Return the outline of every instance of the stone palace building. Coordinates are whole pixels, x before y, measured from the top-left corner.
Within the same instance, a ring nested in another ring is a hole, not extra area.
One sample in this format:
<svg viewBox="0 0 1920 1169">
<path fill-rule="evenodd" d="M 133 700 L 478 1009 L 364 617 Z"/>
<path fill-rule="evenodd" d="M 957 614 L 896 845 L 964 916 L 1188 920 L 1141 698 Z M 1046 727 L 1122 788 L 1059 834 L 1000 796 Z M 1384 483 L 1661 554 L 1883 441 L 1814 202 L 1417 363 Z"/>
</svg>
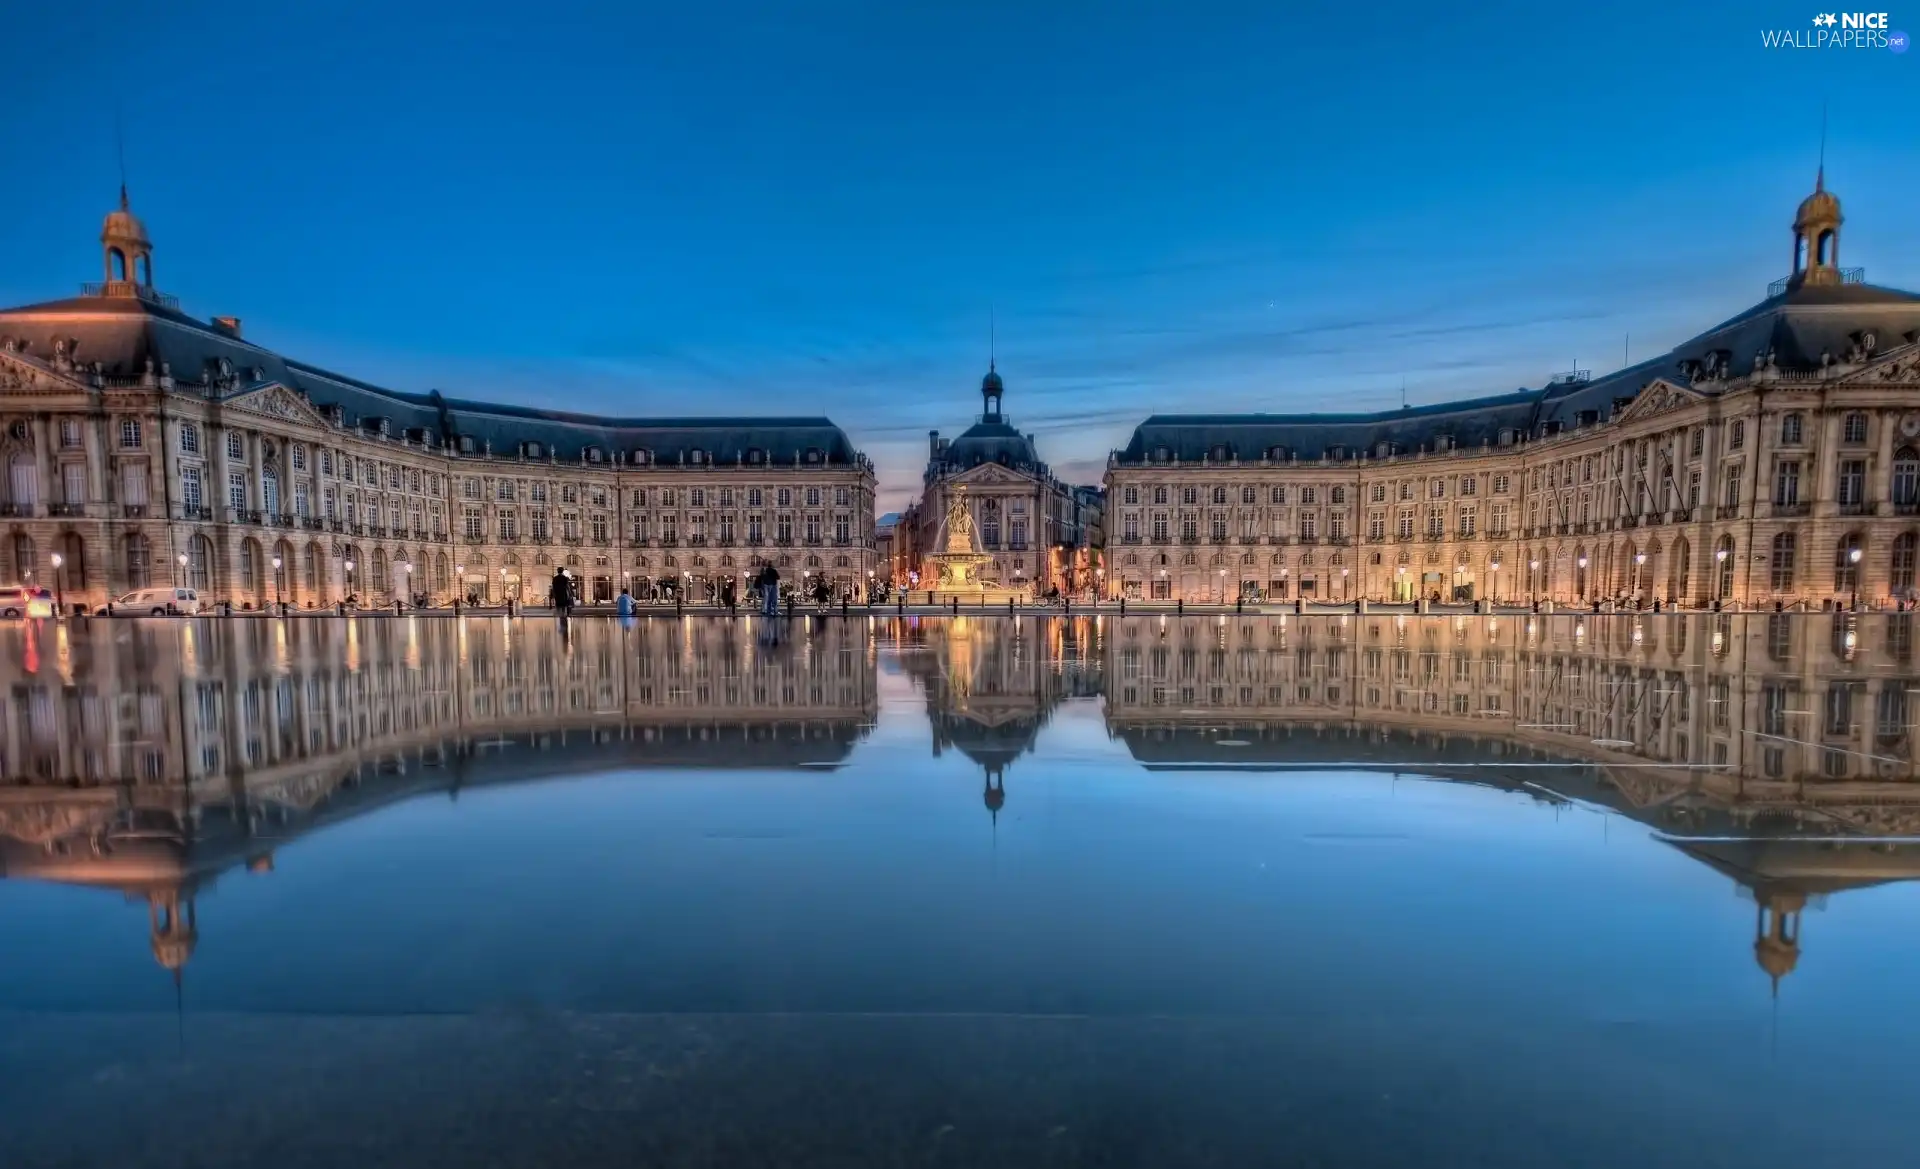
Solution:
<svg viewBox="0 0 1920 1169">
<path fill-rule="evenodd" d="M 874 467 L 827 418 L 606 418 L 392 391 L 283 357 L 246 340 L 236 317 L 191 318 L 155 286 L 150 239 L 122 193 L 101 234 L 105 278 L 77 297 L 0 312 L 0 581 L 58 588 L 66 602 L 98 605 L 133 588 L 179 583 L 238 605 L 326 606 L 353 593 L 369 604 L 423 594 L 441 603 L 457 596 L 493 603 L 543 598 L 555 567 L 569 566 L 588 600 L 610 600 L 621 587 L 702 595 L 725 577 L 742 578 L 769 560 L 793 583 L 824 577 L 846 591 L 862 588 L 876 564 L 873 540 Z"/>
<path fill-rule="evenodd" d="M 1033 434 L 1019 432 L 1003 411 L 1004 381 L 992 363 L 980 386 L 982 412 L 971 426 L 953 439 L 931 430 L 921 497 L 905 512 L 895 530 L 897 585 L 933 588 L 937 577 L 924 557 L 941 551 L 945 518 L 955 497 L 964 498 L 983 552 L 992 558 L 981 569 L 982 579 L 1007 588 L 1026 586 L 1072 592 L 1094 587 L 1098 568 L 1099 495 L 1096 489 L 1068 486 L 1039 458 Z"/>
<path fill-rule="evenodd" d="M 1106 524 L 1108 593 L 1129 597 L 1221 601 L 1243 598 L 1331 600 L 1660 600 L 1675 604 L 1886 601 L 1913 597 L 1920 530 L 1920 295 L 1865 284 L 1862 269 L 1840 266 L 1841 205 L 1820 179 L 1794 215 L 1792 271 L 1759 303 L 1660 356 L 1599 378 L 1576 369 L 1533 391 L 1367 415 L 1154 415 L 1109 459 Z"/>
</svg>

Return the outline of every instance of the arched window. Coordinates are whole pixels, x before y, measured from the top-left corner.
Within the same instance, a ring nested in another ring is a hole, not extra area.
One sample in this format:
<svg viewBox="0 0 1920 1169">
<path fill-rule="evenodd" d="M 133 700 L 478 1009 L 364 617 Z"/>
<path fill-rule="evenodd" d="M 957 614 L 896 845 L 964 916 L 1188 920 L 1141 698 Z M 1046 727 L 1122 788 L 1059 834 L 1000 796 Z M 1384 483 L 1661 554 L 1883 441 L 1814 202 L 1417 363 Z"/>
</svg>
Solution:
<svg viewBox="0 0 1920 1169">
<path fill-rule="evenodd" d="M 1906 532 L 1892 542 L 1890 562 L 1890 586 L 1893 592 L 1900 595 L 1910 595 L 1914 585 L 1917 546 L 1920 546 L 1920 539 L 1914 532 Z"/>
<path fill-rule="evenodd" d="M 68 532 L 59 536 L 56 544 L 63 561 L 59 570 L 63 578 L 63 588 L 84 592 L 88 587 L 88 567 L 84 540 L 78 533 Z"/>
<path fill-rule="evenodd" d="M 259 545 L 253 539 L 249 538 L 242 541 L 239 552 L 239 590 L 251 598 L 257 598 L 261 591 L 261 559 Z"/>
<path fill-rule="evenodd" d="M 1731 536 L 1723 536 L 1715 555 L 1717 581 L 1716 585 L 1717 595 L 1721 600 L 1731 600 L 1733 593 L 1734 571 L 1734 543 Z"/>
<path fill-rule="evenodd" d="M 138 532 L 127 535 L 124 544 L 127 583 L 131 591 L 151 587 L 151 546 L 146 537 Z"/>
<path fill-rule="evenodd" d="M 34 583 L 34 576 L 38 566 L 36 545 L 30 536 L 24 533 L 16 533 L 12 539 L 11 555 L 9 561 L 11 566 L 13 583 L 25 585 Z"/>
<path fill-rule="evenodd" d="M 1895 453 L 1892 464 L 1891 488 L 1893 502 L 1897 505 L 1913 506 L 1920 503 L 1920 454 L 1911 447 L 1902 447 Z"/>
<path fill-rule="evenodd" d="M 129 280 L 125 253 L 119 248 L 108 249 L 109 279 L 116 282 Z"/>
<path fill-rule="evenodd" d="M 1863 556 L 1859 533 L 1848 533 L 1841 538 L 1836 545 L 1834 567 L 1834 592 L 1848 592 L 1857 590 L 1859 586 L 1859 564 Z"/>
<path fill-rule="evenodd" d="M 1770 575 L 1770 586 L 1773 592 L 1787 592 L 1793 588 L 1796 547 L 1796 538 L 1793 532 L 1781 532 L 1774 537 L 1771 548 Z"/>
<path fill-rule="evenodd" d="M 1817 262 L 1824 266 L 1831 265 L 1834 261 L 1834 248 L 1835 234 L 1830 228 L 1819 235 L 1817 245 Z"/>
<path fill-rule="evenodd" d="M 213 583 L 213 549 L 210 541 L 205 535 L 197 535 L 189 541 L 187 572 L 187 587 L 202 592 L 211 590 Z"/>
</svg>

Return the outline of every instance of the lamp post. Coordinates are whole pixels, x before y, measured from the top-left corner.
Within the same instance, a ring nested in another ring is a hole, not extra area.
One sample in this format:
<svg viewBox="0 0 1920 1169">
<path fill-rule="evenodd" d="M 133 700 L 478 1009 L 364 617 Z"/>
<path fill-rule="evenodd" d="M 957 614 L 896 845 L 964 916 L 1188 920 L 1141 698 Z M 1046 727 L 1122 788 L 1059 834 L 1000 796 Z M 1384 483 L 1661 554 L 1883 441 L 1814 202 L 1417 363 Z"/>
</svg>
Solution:
<svg viewBox="0 0 1920 1169">
<path fill-rule="evenodd" d="M 283 563 L 283 558 L 277 555 L 272 557 L 270 562 L 274 571 L 274 578 L 276 601 L 276 609 L 283 604 L 282 596 L 281 571 Z"/>
<path fill-rule="evenodd" d="M 1717 568 L 1714 589 L 1715 596 L 1717 601 L 1728 600 L 1727 594 L 1730 590 L 1722 587 L 1722 579 L 1725 574 L 1724 562 L 1728 559 L 1728 549 L 1722 548 L 1715 551 L 1715 559 Z"/>
<path fill-rule="evenodd" d="M 57 616 L 64 608 L 63 576 L 62 567 L 64 563 L 64 558 L 60 553 L 54 552 L 49 559 L 54 570 L 55 584 L 55 612 Z"/>
<path fill-rule="evenodd" d="M 1859 571 L 1858 566 L 1862 558 L 1862 550 L 1856 545 L 1849 550 L 1848 557 L 1850 568 L 1850 583 L 1852 587 L 1851 608 L 1857 610 L 1858 606 L 1859 580 L 1858 575 Z M 54 562 L 58 567 L 59 560 L 56 555 Z"/>
<path fill-rule="evenodd" d="M 455 577 L 453 590 L 456 603 L 464 594 L 465 586 L 465 564 L 455 564 L 454 569 Z"/>
<path fill-rule="evenodd" d="M 1586 583 L 1586 570 L 1588 566 L 1588 558 L 1583 554 L 1576 561 L 1580 574 L 1577 591 L 1579 599 L 1585 601 L 1587 592 Z"/>
<path fill-rule="evenodd" d="M 1645 553 L 1636 553 L 1635 558 L 1634 591 L 1637 597 L 1644 587 L 1643 572 L 1647 557 Z"/>
<path fill-rule="evenodd" d="M 1095 570 L 1096 578 L 1095 603 L 1097 605 L 1101 599 L 1104 599 L 1104 568 L 1097 566 Z"/>
<path fill-rule="evenodd" d="M 176 556 L 177 563 L 176 584 L 177 588 L 185 586 L 186 578 L 186 570 L 188 562 L 188 555 L 183 552 Z"/>
<path fill-rule="evenodd" d="M 1537 605 L 1538 573 L 1540 562 L 1536 559 L 1529 561 L 1529 585 L 1530 605 Z"/>
<path fill-rule="evenodd" d="M 1166 569 L 1162 568 L 1159 572 L 1161 583 L 1161 589 L 1159 590 L 1163 595 L 1160 599 L 1169 599 L 1170 595 L 1170 588 L 1167 583 L 1167 578 L 1168 574 Z"/>
<path fill-rule="evenodd" d="M 1223 568 L 1218 570 L 1219 586 L 1219 603 L 1224 604 L 1225 598 L 1225 580 L 1226 570 Z"/>
<path fill-rule="evenodd" d="M 346 590 L 349 595 L 354 593 L 353 575 L 355 566 L 355 563 L 350 557 L 344 561 L 344 574 Z"/>
<path fill-rule="evenodd" d="M 1349 569 L 1343 567 L 1341 570 L 1343 601 L 1351 599 L 1351 593 L 1349 577 Z"/>
<path fill-rule="evenodd" d="M 413 566 L 410 561 L 402 561 L 402 566 L 405 584 L 405 600 L 409 605 L 413 604 L 414 598 L 411 585 L 411 577 L 413 573 Z"/>
<path fill-rule="evenodd" d="M 1398 565 L 1396 568 L 1396 593 L 1404 593 L 1407 591 L 1405 578 L 1407 574 L 1407 569 L 1405 565 Z M 1396 595 L 1395 601 L 1399 601 L 1405 598 Z"/>
<path fill-rule="evenodd" d="M 1492 576 L 1491 589 L 1491 600 L 1494 605 L 1499 605 L 1498 588 L 1498 581 L 1502 563 L 1496 558 L 1490 561 L 1490 568 Z"/>
</svg>

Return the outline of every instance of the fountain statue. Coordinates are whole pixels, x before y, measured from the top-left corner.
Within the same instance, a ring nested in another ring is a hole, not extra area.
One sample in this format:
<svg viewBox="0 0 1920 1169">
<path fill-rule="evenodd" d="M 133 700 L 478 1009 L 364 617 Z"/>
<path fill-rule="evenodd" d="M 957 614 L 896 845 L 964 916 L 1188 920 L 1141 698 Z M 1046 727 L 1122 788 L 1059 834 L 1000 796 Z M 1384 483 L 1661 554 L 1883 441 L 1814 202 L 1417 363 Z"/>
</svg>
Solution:
<svg viewBox="0 0 1920 1169">
<path fill-rule="evenodd" d="M 958 594 L 964 600 L 1007 600 L 1017 595 L 1017 590 L 1006 589 L 981 578 L 981 570 L 994 562 L 991 555 L 981 551 L 976 539 L 974 523 L 963 489 L 954 492 L 949 501 L 937 546 L 940 550 L 926 557 L 936 568 L 938 589 L 949 594 Z"/>
</svg>

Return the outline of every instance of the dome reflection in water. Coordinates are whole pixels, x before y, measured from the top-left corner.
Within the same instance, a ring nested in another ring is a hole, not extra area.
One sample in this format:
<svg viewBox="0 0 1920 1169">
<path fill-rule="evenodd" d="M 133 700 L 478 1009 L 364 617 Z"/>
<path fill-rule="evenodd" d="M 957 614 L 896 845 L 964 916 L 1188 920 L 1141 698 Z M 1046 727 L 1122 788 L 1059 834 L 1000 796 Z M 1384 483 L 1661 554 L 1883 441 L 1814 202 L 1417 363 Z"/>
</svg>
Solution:
<svg viewBox="0 0 1920 1169">
<path fill-rule="evenodd" d="M 533 1161 L 566 1142 L 579 1164 L 708 1150 L 714 1164 L 777 1151 L 791 1163 L 1255 1164 L 1278 1160 L 1683 1163 L 1884 1156 L 1914 1135 L 1891 1063 L 1916 1037 L 1916 810 L 1911 619 L 1904 615 L 1205 618 L 976 616 L 921 618 L 800 616 L 777 645 L 744 620 L 573 621 L 386 617 L 22 623 L 0 632 L 7 715 L 0 741 L 0 920 L 8 924 L 0 1105 L 24 1163 L 249 1164 L 296 1140 L 319 1163 L 466 1163 L 483 1154 Z M 178 1126 L 208 1098 L 247 1123 Z"/>
</svg>

